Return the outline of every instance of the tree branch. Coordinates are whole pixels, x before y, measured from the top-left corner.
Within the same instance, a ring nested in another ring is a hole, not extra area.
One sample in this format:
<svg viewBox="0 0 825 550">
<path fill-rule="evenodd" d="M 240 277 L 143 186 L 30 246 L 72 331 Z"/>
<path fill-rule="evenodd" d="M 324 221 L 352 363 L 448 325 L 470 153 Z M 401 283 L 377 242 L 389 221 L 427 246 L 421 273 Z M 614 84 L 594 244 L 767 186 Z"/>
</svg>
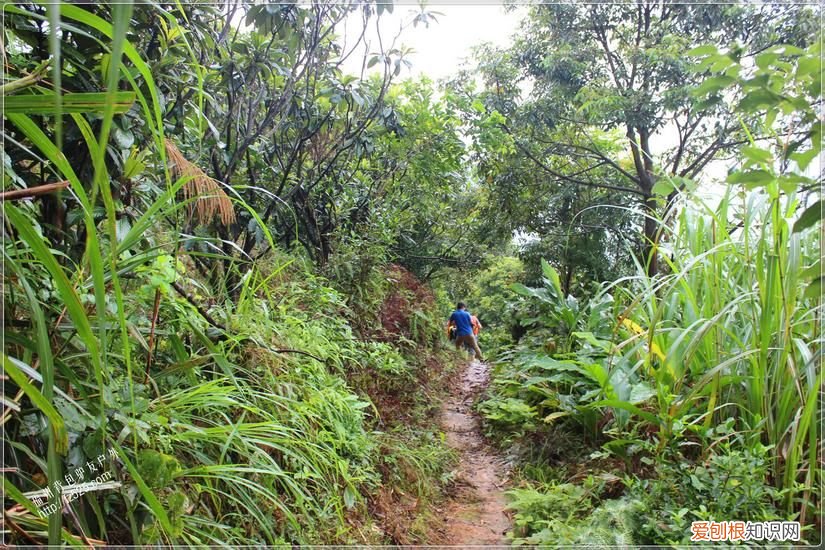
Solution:
<svg viewBox="0 0 825 550">
<path fill-rule="evenodd" d="M 69 181 L 62 181 L 53 183 L 26 188 L 0 192 L 0 202 L 25 198 L 29 198 L 52 193 L 59 190 L 67 188 L 69 185 Z"/>
<path fill-rule="evenodd" d="M 539 159 L 516 139 L 514 139 L 515 144 L 526 156 L 546 172 L 561 180 L 578 185 L 597 188 L 607 189 L 634 194 L 645 197 L 643 192 L 637 189 L 630 188 L 605 184 L 598 184 L 575 179 L 567 175 L 561 173 L 551 168 Z M 512 132 L 504 125 L 502 125 L 508 133 L 512 136 Z"/>
</svg>

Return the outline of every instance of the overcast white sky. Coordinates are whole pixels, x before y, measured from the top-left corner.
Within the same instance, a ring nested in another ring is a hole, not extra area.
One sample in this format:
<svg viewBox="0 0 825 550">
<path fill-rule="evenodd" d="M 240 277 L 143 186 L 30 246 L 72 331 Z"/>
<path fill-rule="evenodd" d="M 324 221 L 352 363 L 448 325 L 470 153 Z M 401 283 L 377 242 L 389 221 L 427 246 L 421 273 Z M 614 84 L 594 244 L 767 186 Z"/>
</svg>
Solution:
<svg viewBox="0 0 825 550">
<path fill-rule="evenodd" d="M 405 29 L 397 45 L 406 45 L 416 51 L 407 58 L 413 63 L 412 69 L 402 68 L 401 78 L 415 77 L 424 74 L 435 80 L 454 74 L 463 60 L 470 55 L 472 47 L 486 41 L 498 45 L 507 45 L 517 28 L 524 8 L 519 9 L 517 13 L 506 13 L 502 5 L 436 5 L 425 7 L 428 12 L 440 12 L 435 23 L 431 23 L 428 28 L 421 25 Z M 385 46 L 396 35 L 401 24 L 409 23 L 420 10 L 417 6 L 396 4 L 392 14 L 384 13 L 381 17 L 382 40 Z M 360 17 L 353 17 L 347 26 L 347 37 L 350 42 L 354 39 L 354 34 L 360 31 Z M 361 67 L 358 55 L 353 55 L 345 65 L 348 72 L 360 74 Z M 373 23 L 366 39 L 372 43 L 370 51 L 376 51 L 378 47 Z"/>
</svg>

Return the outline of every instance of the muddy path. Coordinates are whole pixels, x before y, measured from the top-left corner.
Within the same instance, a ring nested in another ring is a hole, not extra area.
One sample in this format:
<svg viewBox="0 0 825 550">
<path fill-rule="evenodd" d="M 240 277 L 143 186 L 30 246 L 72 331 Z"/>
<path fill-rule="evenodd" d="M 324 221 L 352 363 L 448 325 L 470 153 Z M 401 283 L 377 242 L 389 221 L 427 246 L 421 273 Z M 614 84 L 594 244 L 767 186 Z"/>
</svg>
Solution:
<svg viewBox="0 0 825 550">
<path fill-rule="evenodd" d="M 503 493 L 506 476 L 506 466 L 501 456 L 486 442 L 481 429 L 481 422 L 471 409 L 476 396 L 487 386 L 489 375 L 489 365 L 472 361 L 459 376 L 459 383 L 442 407 L 441 420 L 449 445 L 458 451 L 460 460 L 457 470 L 455 493 L 444 510 L 444 533 L 447 544 L 464 546 L 479 545 L 506 545 L 505 533 L 510 527 L 510 522 L 504 512 L 506 501 Z"/>
</svg>

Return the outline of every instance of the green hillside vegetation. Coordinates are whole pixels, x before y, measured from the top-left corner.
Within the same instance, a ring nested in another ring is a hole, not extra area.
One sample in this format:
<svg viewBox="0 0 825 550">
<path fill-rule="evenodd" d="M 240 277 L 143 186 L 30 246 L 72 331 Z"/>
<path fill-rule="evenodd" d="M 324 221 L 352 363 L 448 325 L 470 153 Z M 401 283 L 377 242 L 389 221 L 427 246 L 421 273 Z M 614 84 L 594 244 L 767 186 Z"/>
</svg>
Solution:
<svg viewBox="0 0 825 550">
<path fill-rule="evenodd" d="M 822 39 L 817 6 L 676 4 L 642 1 L 635 4 L 547 4 L 525 8 L 525 25 L 508 47 L 479 46 L 469 63 L 446 81 L 404 78 L 415 55 L 388 29 L 365 51 L 365 36 L 395 10 L 391 4 L 89 4 L 3 3 L 3 352 L 4 542 L 29 545 L 172 545 L 439 544 L 444 503 L 456 494 L 456 460 L 438 420 L 441 404 L 468 360 L 445 338 L 445 321 L 459 299 L 484 323 L 479 342 L 493 368 L 489 387 L 475 406 L 489 438 L 514 464 L 506 492 L 513 545 L 689 545 L 693 521 L 799 521 L 802 543 L 822 543 L 822 284 L 821 267 Z M 434 25 L 441 16 L 422 7 L 407 19 L 414 26 Z M 350 75 L 352 57 L 363 71 Z"/>
</svg>

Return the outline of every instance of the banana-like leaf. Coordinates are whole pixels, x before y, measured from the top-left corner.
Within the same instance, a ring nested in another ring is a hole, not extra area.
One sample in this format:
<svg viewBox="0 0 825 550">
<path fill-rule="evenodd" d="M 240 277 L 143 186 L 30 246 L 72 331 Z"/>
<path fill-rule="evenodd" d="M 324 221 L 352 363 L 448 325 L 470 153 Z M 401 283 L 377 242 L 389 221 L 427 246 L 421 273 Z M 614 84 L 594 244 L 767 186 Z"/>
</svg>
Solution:
<svg viewBox="0 0 825 550">
<path fill-rule="evenodd" d="M 662 424 L 661 420 L 656 416 L 643 410 L 629 402 L 616 399 L 608 399 L 591 403 L 589 406 L 594 408 L 597 407 L 607 407 L 625 410 L 657 426 Z"/>
</svg>

